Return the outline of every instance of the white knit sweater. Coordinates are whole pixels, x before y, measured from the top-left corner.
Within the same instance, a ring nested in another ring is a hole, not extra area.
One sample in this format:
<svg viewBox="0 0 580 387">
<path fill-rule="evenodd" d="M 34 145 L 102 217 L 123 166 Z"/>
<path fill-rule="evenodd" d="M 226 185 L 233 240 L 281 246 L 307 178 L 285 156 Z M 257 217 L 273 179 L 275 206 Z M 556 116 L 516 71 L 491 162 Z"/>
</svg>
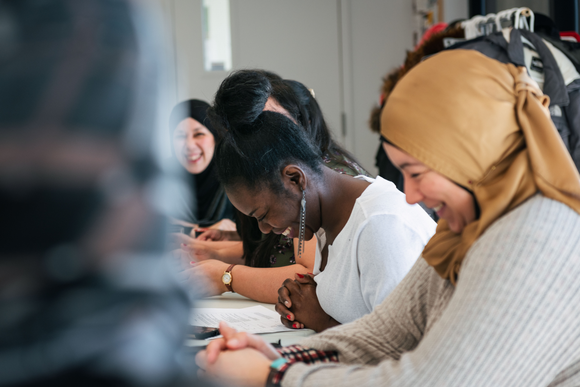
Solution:
<svg viewBox="0 0 580 387">
<path fill-rule="evenodd" d="M 288 369 L 282 381 L 282 386 L 572 386 L 580 386 L 580 216 L 568 207 L 538 194 L 493 224 L 472 246 L 463 262 L 456 289 L 447 280 L 443 280 L 421 258 L 401 283 L 372 313 L 352 323 L 339 326 L 307 339 L 300 344 L 313 348 L 338 351 L 341 363 L 316 365 L 295 364 Z"/>
</svg>

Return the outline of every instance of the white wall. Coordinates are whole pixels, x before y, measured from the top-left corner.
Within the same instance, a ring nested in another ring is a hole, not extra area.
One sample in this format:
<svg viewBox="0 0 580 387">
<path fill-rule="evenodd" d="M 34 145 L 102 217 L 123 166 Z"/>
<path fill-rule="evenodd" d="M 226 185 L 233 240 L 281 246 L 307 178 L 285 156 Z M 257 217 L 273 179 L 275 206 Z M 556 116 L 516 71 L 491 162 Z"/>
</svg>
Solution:
<svg viewBox="0 0 580 387">
<path fill-rule="evenodd" d="M 444 17 L 444 21 L 448 23 L 460 19 L 467 19 L 469 15 L 468 2 L 467 0 L 445 0 L 444 5 L 444 12 L 443 10 Z"/>
<path fill-rule="evenodd" d="M 346 15 L 350 15 L 349 26 L 344 25 L 346 54 L 345 92 L 348 138 L 346 145 L 366 168 L 375 174 L 379 171 L 374 167 L 376 151 L 379 145 L 379 135 L 370 131 L 368 124 L 371 109 L 378 103 L 383 76 L 403 63 L 407 51 L 413 48 L 413 31 L 415 27 L 411 1 L 405 0 L 388 1 L 378 0 L 344 0 Z M 350 41 L 346 40 L 350 34 Z"/>
<path fill-rule="evenodd" d="M 338 18 L 337 0 L 248 0 L 238 1 L 232 0 L 236 35 L 235 68 L 262 68 L 273 71 L 285 78 L 296 80 L 315 90 L 317 99 L 331 128 L 338 129 L 340 122 L 340 90 Z"/>
<path fill-rule="evenodd" d="M 379 144 L 378 135 L 370 132 L 367 122 L 371 108 L 377 103 L 383 76 L 393 68 L 402 64 L 406 50 L 412 50 L 414 22 L 411 0 L 231 0 L 233 69 L 250 68 L 261 68 L 276 72 L 285 78 L 297 80 L 314 89 L 316 97 L 337 140 L 353 153 L 368 170 L 375 174 L 374 157 Z M 205 72 L 203 66 L 201 14 L 201 0 L 157 0 L 162 3 L 170 28 L 173 47 L 167 51 L 175 56 L 175 102 L 190 98 L 197 98 L 211 101 L 226 72 Z M 467 0 L 445 0 L 444 16 L 447 21 L 467 16 Z"/>
<path fill-rule="evenodd" d="M 295 0 L 291 1 L 279 0 L 231 0 L 231 7 L 233 70 L 248 68 L 261 68 L 276 72 L 285 78 L 297 80 L 314 89 L 318 100 L 330 126 L 334 128 L 339 128 L 341 109 L 338 21 L 338 4 L 336 0 Z M 222 80 L 227 76 L 228 72 L 205 72 L 203 66 L 203 53 L 200 0 L 159 0 L 164 2 L 166 12 L 170 12 L 170 28 L 173 34 L 176 69 L 175 102 L 191 98 L 198 98 L 211 102 Z"/>
</svg>

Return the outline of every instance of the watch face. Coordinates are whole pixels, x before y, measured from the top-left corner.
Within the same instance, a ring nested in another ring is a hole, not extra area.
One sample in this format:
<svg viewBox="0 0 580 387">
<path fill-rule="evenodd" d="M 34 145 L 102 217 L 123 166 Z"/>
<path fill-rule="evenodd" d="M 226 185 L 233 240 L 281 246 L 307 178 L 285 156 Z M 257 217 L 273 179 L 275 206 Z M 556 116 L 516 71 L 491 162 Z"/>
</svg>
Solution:
<svg viewBox="0 0 580 387">
<path fill-rule="evenodd" d="M 222 282 L 225 284 L 227 284 L 231 282 L 231 275 L 228 273 L 224 273 L 222 276 Z"/>
</svg>

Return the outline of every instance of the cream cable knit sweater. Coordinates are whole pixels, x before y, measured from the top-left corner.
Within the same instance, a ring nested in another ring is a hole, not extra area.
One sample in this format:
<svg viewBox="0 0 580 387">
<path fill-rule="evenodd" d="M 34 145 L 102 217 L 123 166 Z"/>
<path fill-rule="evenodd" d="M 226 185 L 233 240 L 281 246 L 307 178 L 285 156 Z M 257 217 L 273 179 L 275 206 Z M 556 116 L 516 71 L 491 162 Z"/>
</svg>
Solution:
<svg viewBox="0 0 580 387">
<path fill-rule="evenodd" d="M 288 369 L 282 381 L 283 386 L 580 386 L 580 216 L 568 207 L 538 194 L 493 224 L 470 249 L 464 261 L 456 289 L 447 281 L 442 279 L 420 258 L 400 285 L 370 314 L 354 322 L 328 330 L 301 343 L 306 347 L 338 351 L 341 363 L 316 365 L 295 364 Z"/>
</svg>

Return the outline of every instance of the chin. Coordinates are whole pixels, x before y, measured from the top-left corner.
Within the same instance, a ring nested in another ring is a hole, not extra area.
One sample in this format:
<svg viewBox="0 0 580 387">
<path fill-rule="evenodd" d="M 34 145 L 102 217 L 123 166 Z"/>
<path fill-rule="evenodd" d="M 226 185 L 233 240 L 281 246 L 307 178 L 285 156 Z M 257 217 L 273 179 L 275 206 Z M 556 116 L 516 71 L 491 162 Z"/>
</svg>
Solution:
<svg viewBox="0 0 580 387">
<path fill-rule="evenodd" d="M 459 234 L 463 231 L 464 227 L 464 225 L 453 225 L 449 224 L 449 229 L 454 232 L 458 234 Z"/>
<path fill-rule="evenodd" d="M 206 168 L 208 166 L 203 167 L 196 165 L 197 166 L 193 167 L 186 168 L 189 173 L 194 175 L 202 173 Z"/>
</svg>

